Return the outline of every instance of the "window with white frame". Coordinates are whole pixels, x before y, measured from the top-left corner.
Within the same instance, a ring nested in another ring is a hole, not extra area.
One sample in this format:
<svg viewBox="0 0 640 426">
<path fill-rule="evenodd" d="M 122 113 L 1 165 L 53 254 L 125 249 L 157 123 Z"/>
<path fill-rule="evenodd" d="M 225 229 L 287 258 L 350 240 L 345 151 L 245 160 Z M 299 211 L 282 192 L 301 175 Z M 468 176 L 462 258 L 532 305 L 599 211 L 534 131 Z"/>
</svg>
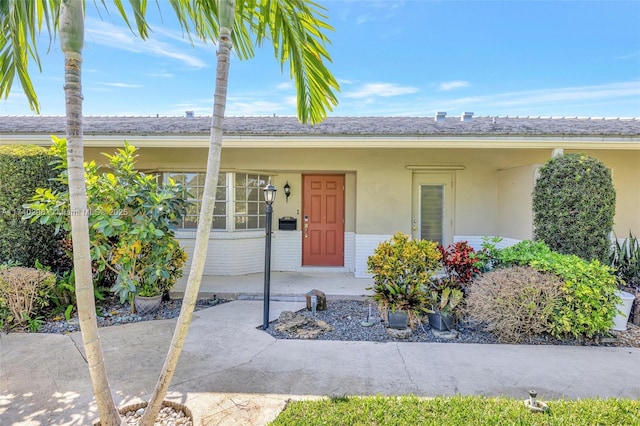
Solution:
<svg viewBox="0 0 640 426">
<path fill-rule="evenodd" d="M 234 222 L 236 230 L 260 229 L 265 227 L 266 222 L 265 217 L 264 188 L 267 184 L 269 177 L 265 175 L 245 173 L 235 173 L 234 192 Z"/>
<path fill-rule="evenodd" d="M 205 173 L 185 172 L 167 172 L 163 174 L 165 180 L 172 179 L 183 186 L 187 195 L 187 211 L 179 227 L 185 229 L 196 229 L 201 206 L 204 189 L 205 177 Z M 218 177 L 218 181 L 212 226 L 213 230 L 225 230 L 227 226 L 228 197 L 226 173 L 220 173 Z"/>
<path fill-rule="evenodd" d="M 240 173 L 224 172 L 219 174 L 218 181 L 212 228 L 214 230 L 252 230 L 264 228 L 266 223 L 264 197 L 263 189 L 269 180 L 270 176 L 256 173 Z M 187 212 L 179 228 L 186 229 L 196 229 L 199 216 L 204 188 L 205 174 L 194 172 L 166 172 L 162 174 L 165 180 L 172 179 L 185 187 L 185 191 L 189 194 Z"/>
</svg>

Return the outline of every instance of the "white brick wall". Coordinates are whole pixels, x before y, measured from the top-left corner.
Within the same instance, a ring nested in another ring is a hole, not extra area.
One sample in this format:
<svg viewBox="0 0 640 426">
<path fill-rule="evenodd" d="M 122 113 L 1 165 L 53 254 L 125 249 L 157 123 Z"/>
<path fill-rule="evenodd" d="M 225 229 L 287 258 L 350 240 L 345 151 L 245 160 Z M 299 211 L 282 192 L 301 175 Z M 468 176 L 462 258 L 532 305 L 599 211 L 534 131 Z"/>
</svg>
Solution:
<svg viewBox="0 0 640 426">
<path fill-rule="evenodd" d="M 249 232 L 222 233 L 215 232 L 211 233 L 204 272 L 205 275 L 239 275 L 262 272 L 264 270 L 265 238 L 263 231 L 249 231 Z M 302 267 L 302 231 L 284 231 L 274 230 L 271 244 L 271 271 L 297 271 L 310 269 Z M 345 266 L 337 269 L 341 271 L 348 272 L 354 272 L 355 246 L 356 234 L 348 231 L 345 235 Z M 186 275 L 190 267 L 195 243 L 195 232 L 189 231 L 177 231 L 176 235 L 182 247 L 186 250 L 188 257 L 184 270 Z M 319 270 L 326 270 L 326 268 L 319 268 Z"/>
<path fill-rule="evenodd" d="M 277 271 L 294 271 L 300 268 L 302 257 L 302 231 L 274 231 L 272 242 L 272 257 L 271 262 L 272 270 Z"/>
<path fill-rule="evenodd" d="M 210 240 L 204 272 L 205 275 L 239 275 L 262 272 L 264 268 L 265 237 L 263 231 L 250 231 L 248 232 L 222 233 L 212 233 Z M 367 259 L 373 252 L 380 242 L 390 239 L 393 235 L 356 234 L 348 231 L 345 235 L 345 259 L 344 267 L 338 269 L 347 272 L 353 272 L 356 278 L 367 278 L 371 276 L 367 271 Z M 273 234 L 271 265 L 273 271 L 297 271 L 310 269 L 301 266 L 302 262 L 302 236 L 301 231 L 283 231 L 275 230 Z M 180 231 L 175 234 L 188 255 L 185 271 L 190 267 L 195 240 L 195 232 L 185 231 Z M 482 244 L 482 236 L 465 236 L 459 235 L 454 237 L 455 242 L 467 240 L 474 249 L 479 250 Z M 520 240 L 504 238 L 496 247 L 501 248 L 513 245 Z M 327 268 L 318 268 L 319 271 Z"/>
<path fill-rule="evenodd" d="M 204 275 L 239 275 L 259 272 L 264 269 L 264 231 L 250 231 L 248 232 L 222 233 L 211 233 L 204 271 Z M 188 259 L 184 270 L 188 271 L 192 260 L 195 241 L 195 232 L 187 231 L 180 231 L 175 233 L 182 247 L 187 251 Z"/>
<path fill-rule="evenodd" d="M 367 273 L 367 260 L 370 255 L 372 255 L 376 247 L 382 242 L 391 238 L 393 236 L 391 235 L 358 234 L 355 238 L 355 265 L 354 276 L 357 278 L 366 278 L 371 277 L 371 274 Z"/>
</svg>

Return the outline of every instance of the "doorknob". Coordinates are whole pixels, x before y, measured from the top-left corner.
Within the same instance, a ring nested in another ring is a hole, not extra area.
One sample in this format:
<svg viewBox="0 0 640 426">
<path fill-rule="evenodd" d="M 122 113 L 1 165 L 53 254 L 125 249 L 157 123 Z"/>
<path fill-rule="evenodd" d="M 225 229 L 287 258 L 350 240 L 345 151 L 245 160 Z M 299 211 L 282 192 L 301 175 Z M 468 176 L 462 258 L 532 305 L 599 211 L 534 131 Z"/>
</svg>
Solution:
<svg viewBox="0 0 640 426">
<path fill-rule="evenodd" d="M 308 238 L 308 223 L 305 223 L 304 226 L 304 237 L 307 238 Z"/>
<path fill-rule="evenodd" d="M 413 231 L 417 231 L 418 230 L 417 226 L 413 226 L 412 229 Z"/>
</svg>

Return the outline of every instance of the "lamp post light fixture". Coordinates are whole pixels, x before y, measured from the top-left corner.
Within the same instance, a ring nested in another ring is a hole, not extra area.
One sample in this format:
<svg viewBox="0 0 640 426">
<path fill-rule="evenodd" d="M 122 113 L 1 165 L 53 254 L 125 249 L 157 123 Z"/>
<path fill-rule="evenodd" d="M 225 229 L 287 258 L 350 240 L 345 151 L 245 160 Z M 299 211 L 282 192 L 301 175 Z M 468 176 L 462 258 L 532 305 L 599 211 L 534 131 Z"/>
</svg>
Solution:
<svg viewBox="0 0 640 426">
<path fill-rule="evenodd" d="M 265 253 L 264 284 L 263 321 L 263 330 L 266 330 L 269 326 L 269 311 L 270 293 L 271 251 L 272 223 L 273 206 L 272 205 L 275 199 L 276 189 L 270 181 L 264 189 L 264 198 L 266 206 L 266 224 Z"/>
</svg>

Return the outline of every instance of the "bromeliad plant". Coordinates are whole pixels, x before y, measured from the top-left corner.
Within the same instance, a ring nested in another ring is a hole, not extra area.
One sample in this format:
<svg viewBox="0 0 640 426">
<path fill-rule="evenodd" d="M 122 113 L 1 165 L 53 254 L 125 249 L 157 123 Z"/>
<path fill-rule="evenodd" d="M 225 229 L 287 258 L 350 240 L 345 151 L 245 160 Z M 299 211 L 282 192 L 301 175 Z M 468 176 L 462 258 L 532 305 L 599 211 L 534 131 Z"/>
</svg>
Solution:
<svg viewBox="0 0 640 426">
<path fill-rule="evenodd" d="M 437 243 L 431 241 L 410 239 L 408 235 L 398 232 L 390 240 L 380 243 L 368 260 L 367 264 L 369 272 L 373 274 L 374 286 L 367 289 L 374 291 L 373 300 L 377 302 L 384 317 L 390 311 L 403 311 L 409 313 L 410 325 L 415 325 L 419 316 L 429 311 L 428 306 L 427 284 L 440 266 L 441 255 L 437 248 Z"/>
<path fill-rule="evenodd" d="M 158 182 L 157 176 L 141 173 L 135 169 L 136 148 L 125 141 L 124 148 L 118 149 L 114 155 L 103 154 L 109 160 L 107 172 L 100 173 L 100 168 L 95 162 L 85 163 L 85 174 L 89 223 L 92 260 L 97 264 L 98 273 L 110 270 L 118 275 L 111 289 L 123 302 L 138 294 L 150 296 L 162 294 L 169 289 L 182 274 L 182 268 L 187 256 L 176 239 L 172 228 L 178 224 L 186 209 L 183 187 L 170 181 L 164 185 Z M 53 191 L 49 189 L 38 189 L 30 204 L 26 205 L 31 213 L 25 217 L 44 224 L 54 224 L 58 232 L 61 228 L 69 232 L 68 202 L 69 196 L 68 191 Z M 52 150 L 57 159 L 60 172 L 58 180 L 66 185 L 67 177 L 66 140 L 53 138 Z"/>
</svg>

